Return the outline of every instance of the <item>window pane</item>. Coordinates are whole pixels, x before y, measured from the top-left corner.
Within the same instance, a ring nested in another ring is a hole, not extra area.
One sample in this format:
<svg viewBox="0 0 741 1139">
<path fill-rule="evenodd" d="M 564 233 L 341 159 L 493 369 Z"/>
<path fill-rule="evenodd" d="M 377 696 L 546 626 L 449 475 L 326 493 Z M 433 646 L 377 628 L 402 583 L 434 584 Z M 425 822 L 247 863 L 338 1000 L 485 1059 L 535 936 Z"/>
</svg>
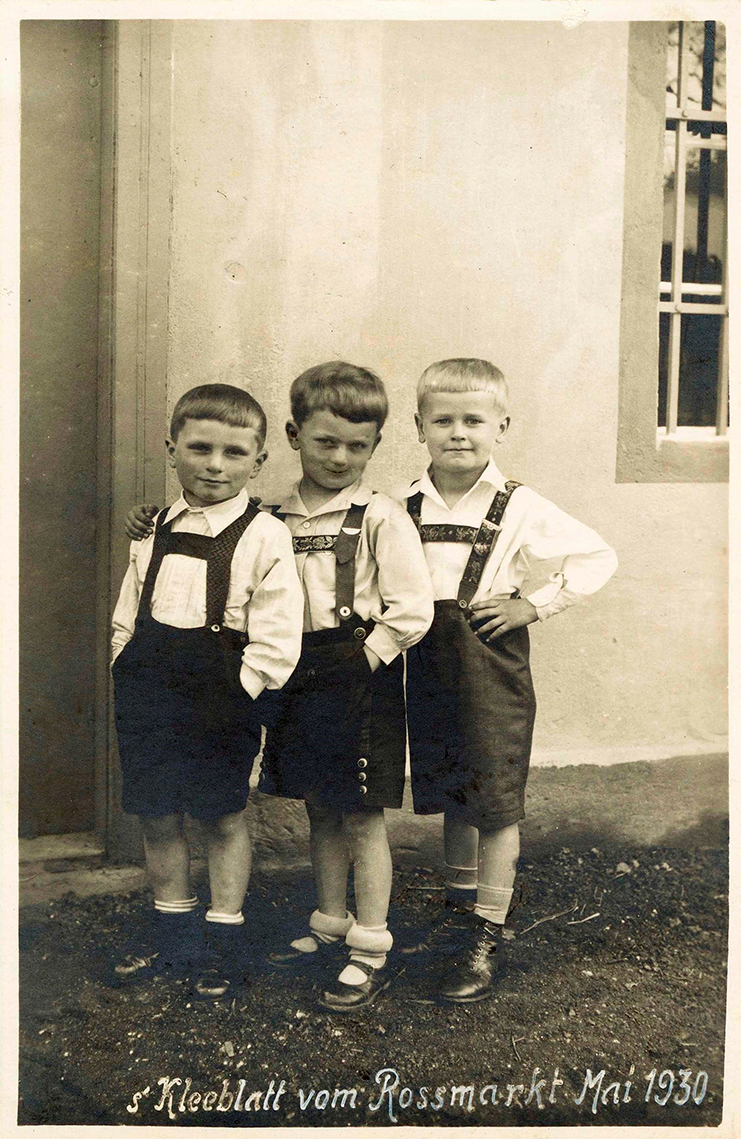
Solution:
<svg viewBox="0 0 741 1139">
<path fill-rule="evenodd" d="M 720 339 L 723 317 L 698 314 L 684 314 L 682 318 L 682 329 L 680 363 L 678 426 L 711 426 L 715 424 L 717 401 L 717 386 Z"/>
<path fill-rule="evenodd" d="M 668 356 L 670 317 L 668 313 L 659 313 L 659 376 L 658 399 L 658 417 L 657 422 L 659 427 L 666 427 L 666 410 L 668 363 Z"/>
<path fill-rule="evenodd" d="M 724 247 L 724 227 L 726 188 L 726 153 L 721 151 L 688 152 L 688 164 L 686 180 L 683 280 L 687 282 L 699 282 L 718 285 L 722 283 Z M 703 303 L 722 302 L 719 294 L 701 297 Z M 686 294 L 684 300 L 690 299 Z"/>
</svg>

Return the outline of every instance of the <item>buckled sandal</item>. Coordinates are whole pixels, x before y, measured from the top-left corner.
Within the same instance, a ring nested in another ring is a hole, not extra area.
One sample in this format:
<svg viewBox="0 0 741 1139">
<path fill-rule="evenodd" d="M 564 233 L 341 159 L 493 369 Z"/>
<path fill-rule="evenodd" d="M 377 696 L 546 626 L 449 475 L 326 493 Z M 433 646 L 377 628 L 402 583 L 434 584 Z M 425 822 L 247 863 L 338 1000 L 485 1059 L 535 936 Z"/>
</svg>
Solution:
<svg viewBox="0 0 741 1139">
<path fill-rule="evenodd" d="M 328 1011 L 340 1013 L 349 1012 L 370 1006 L 391 985 L 391 976 L 388 965 L 376 970 L 366 962 L 351 959 L 351 964 L 366 974 L 367 980 L 359 985 L 350 985 L 337 980 L 333 989 L 325 991 L 319 1002 L 320 1006 Z"/>
</svg>

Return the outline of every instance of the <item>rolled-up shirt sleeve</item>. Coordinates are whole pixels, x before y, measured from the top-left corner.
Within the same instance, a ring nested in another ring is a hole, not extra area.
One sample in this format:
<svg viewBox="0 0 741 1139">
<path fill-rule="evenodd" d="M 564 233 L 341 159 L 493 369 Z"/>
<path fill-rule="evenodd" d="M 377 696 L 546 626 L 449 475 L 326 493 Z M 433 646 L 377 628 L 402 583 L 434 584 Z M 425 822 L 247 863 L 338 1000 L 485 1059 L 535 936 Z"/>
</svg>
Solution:
<svg viewBox="0 0 741 1139">
<path fill-rule="evenodd" d="M 260 525 L 269 531 L 269 540 L 263 542 L 254 563 L 254 584 L 248 606 L 246 626 L 249 642 L 243 653 L 240 677 L 242 686 L 254 700 L 265 689 L 279 689 L 287 682 L 300 657 L 303 620 L 303 595 L 296 568 L 290 533 L 283 523 L 265 514 L 252 525 Z"/>
<path fill-rule="evenodd" d="M 527 560 L 541 560 L 562 559 L 560 569 L 550 575 L 548 583 L 528 596 L 528 600 L 535 606 L 539 620 L 544 620 L 599 590 L 615 572 L 618 563 L 616 553 L 596 532 L 566 513 L 549 501 L 538 496 L 537 507 L 529 511 L 524 542 L 521 548 Z"/>
<path fill-rule="evenodd" d="M 139 568 L 139 561 L 142 556 L 142 542 L 132 542 L 130 547 L 129 562 L 112 619 L 113 634 L 111 664 L 113 662 L 131 638 L 134 632 L 142 586 Z M 153 539 L 149 538 L 145 541 L 151 547 Z"/>
<path fill-rule="evenodd" d="M 408 514 L 395 502 L 386 499 L 384 510 L 370 515 L 369 522 L 370 547 L 378 568 L 378 588 L 383 609 L 365 643 L 385 664 L 390 664 L 398 654 L 419 642 L 431 625 L 434 614 L 434 602 L 432 585 L 423 549 L 415 526 Z"/>
</svg>

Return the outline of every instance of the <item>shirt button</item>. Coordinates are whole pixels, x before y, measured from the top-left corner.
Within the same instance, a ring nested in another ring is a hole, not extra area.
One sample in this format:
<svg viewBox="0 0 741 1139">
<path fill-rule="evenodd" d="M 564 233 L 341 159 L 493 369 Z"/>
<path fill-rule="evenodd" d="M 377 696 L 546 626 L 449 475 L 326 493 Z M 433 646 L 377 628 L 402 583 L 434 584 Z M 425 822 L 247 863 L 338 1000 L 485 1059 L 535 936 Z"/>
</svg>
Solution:
<svg viewBox="0 0 741 1139">
<path fill-rule="evenodd" d="M 458 605 L 461 610 L 466 609 L 468 604 L 465 600 L 461 599 L 458 600 Z"/>
<path fill-rule="evenodd" d="M 351 613 L 351 609 L 347 606 L 342 606 L 339 610 L 339 615 L 344 618 L 349 617 Z"/>
<path fill-rule="evenodd" d="M 367 759 L 365 758 L 359 758 L 357 762 L 357 764 L 359 768 L 363 768 L 367 767 Z"/>
<path fill-rule="evenodd" d="M 364 640 L 367 634 L 365 628 L 358 626 L 354 631 L 354 637 L 359 640 Z"/>
<path fill-rule="evenodd" d="M 211 627 L 211 631 L 215 633 L 221 632 L 220 631 L 220 625 L 218 624 L 213 624 Z"/>
<path fill-rule="evenodd" d="M 359 788 L 360 793 L 364 795 L 367 794 L 368 790 L 366 786 L 362 785 Z"/>
<path fill-rule="evenodd" d="M 303 521 L 302 527 L 306 529 L 310 528 L 311 524 L 309 521 L 305 521 L 304 523 Z"/>
<path fill-rule="evenodd" d="M 362 783 L 366 781 L 367 777 L 366 773 L 364 772 L 360 772 L 358 777 L 360 782 Z"/>
</svg>

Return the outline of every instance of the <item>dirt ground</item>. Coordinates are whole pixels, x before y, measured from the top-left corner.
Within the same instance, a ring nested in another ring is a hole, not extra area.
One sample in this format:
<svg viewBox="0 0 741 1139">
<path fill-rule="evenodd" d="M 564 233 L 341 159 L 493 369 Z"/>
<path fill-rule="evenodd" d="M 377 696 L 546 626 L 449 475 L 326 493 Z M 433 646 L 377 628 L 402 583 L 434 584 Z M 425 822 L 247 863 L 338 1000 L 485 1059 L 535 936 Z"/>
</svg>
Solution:
<svg viewBox="0 0 741 1139">
<path fill-rule="evenodd" d="M 429 867 L 400 868 L 396 872 L 390 924 L 397 939 L 394 986 L 371 1008 L 344 1018 L 324 1014 L 315 1005 L 322 978 L 311 970 L 298 980 L 265 966 L 265 953 L 299 931 L 314 898 L 308 869 L 255 874 L 248 903 L 251 983 L 237 1000 L 209 1005 L 191 999 L 187 984 L 161 978 L 136 989 L 108 990 L 99 979 L 102 959 L 147 913 L 148 896 L 66 898 L 24 909 L 21 936 L 21 1070 L 20 1123 L 210 1126 L 387 1125 L 717 1125 L 721 1120 L 727 923 L 727 863 L 725 847 L 571 845 L 522 860 L 507 944 L 508 965 L 491 1000 L 467 1007 L 440 1006 L 434 1002 L 434 977 L 445 960 L 441 952 L 403 952 L 419 940 L 416 930 L 435 924 L 443 896 L 441 876 Z"/>
</svg>

